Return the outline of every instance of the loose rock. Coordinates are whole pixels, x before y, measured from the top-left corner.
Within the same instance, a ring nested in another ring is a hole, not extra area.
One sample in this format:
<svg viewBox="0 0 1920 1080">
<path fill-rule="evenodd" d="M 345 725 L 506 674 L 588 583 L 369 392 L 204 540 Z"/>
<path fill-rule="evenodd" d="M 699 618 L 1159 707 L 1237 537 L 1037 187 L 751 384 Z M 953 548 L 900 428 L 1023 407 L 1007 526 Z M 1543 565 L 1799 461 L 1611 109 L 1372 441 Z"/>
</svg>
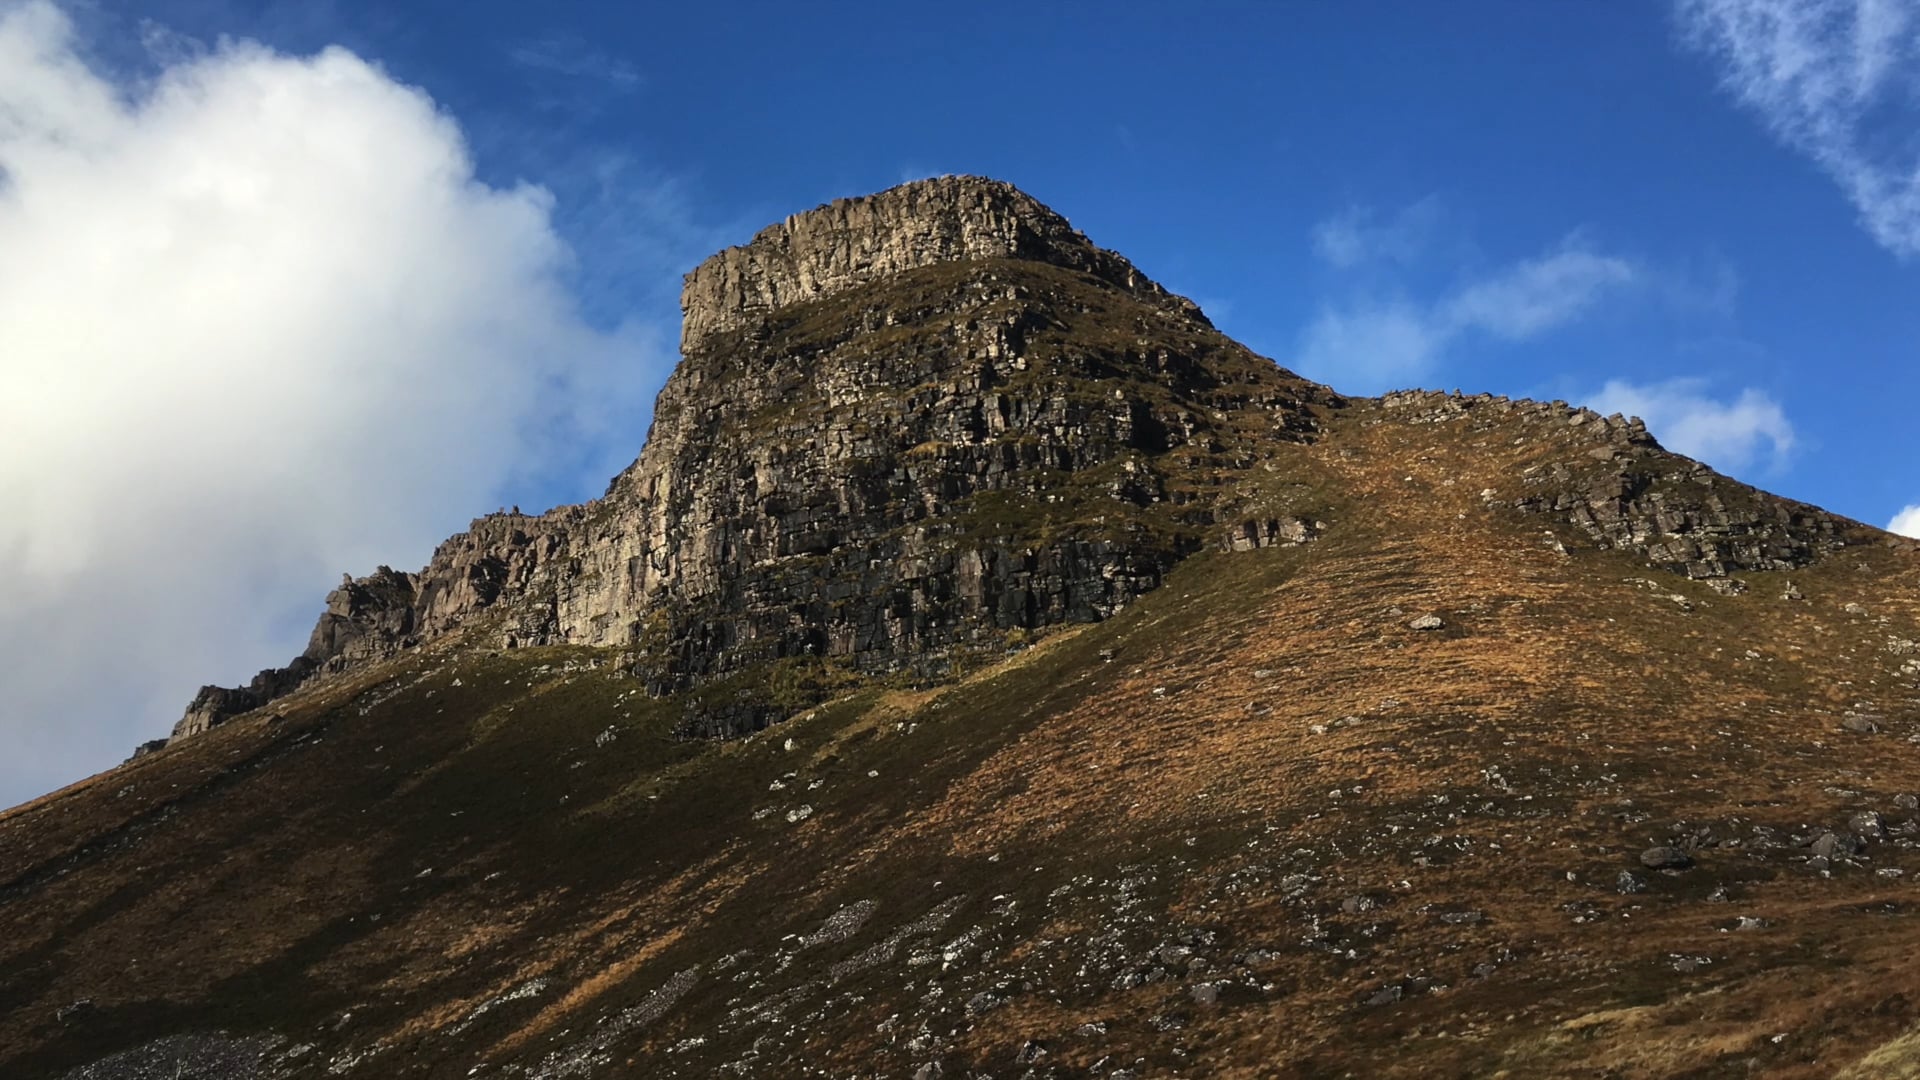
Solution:
<svg viewBox="0 0 1920 1080">
<path fill-rule="evenodd" d="M 1694 861 L 1691 856 L 1679 848 L 1668 846 L 1656 846 L 1643 851 L 1640 856 L 1640 863 L 1648 869 L 1661 870 L 1679 870 L 1691 867 Z"/>
</svg>

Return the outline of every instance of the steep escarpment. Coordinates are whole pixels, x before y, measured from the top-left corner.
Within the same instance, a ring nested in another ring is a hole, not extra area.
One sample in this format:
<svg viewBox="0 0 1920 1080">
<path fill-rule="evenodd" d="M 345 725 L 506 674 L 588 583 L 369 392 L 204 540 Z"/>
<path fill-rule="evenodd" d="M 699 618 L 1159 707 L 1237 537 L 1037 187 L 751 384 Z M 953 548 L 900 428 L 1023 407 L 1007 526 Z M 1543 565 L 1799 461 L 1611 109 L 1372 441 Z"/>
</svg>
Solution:
<svg viewBox="0 0 1920 1080">
<path fill-rule="evenodd" d="M 1172 295 L 1009 184 L 945 176 L 803 213 L 707 260 L 685 279 L 683 359 L 660 394 L 644 451 L 601 500 L 536 517 L 495 514 L 448 541 L 418 575 L 383 570 L 335 590 L 303 656 L 239 689 L 204 688 L 174 732 L 188 736 L 309 682 L 461 631 L 500 647 L 569 644 L 622 647 L 655 694 L 766 664 L 810 663 L 853 672 L 913 671 L 930 677 L 1005 646 L 1007 634 L 1111 616 L 1217 533 L 1235 475 L 1249 472 L 1266 442 L 1309 439 L 1339 399 L 1219 335 L 1191 302 Z M 781 706 L 747 701 L 717 716 L 689 715 L 688 730 L 722 735 L 763 725 Z"/>
</svg>

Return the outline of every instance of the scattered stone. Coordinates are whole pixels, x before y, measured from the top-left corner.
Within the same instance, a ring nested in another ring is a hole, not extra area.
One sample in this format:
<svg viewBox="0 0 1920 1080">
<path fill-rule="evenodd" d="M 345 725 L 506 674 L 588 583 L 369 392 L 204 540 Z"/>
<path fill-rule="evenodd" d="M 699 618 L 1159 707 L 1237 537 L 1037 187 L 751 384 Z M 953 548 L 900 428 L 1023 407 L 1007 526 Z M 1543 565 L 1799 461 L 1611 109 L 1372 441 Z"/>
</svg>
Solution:
<svg viewBox="0 0 1920 1080">
<path fill-rule="evenodd" d="M 1861 837 L 1876 839 L 1883 839 L 1888 833 L 1881 815 L 1874 811 L 1863 811 L 1852 815 L 1848 819 L 1848 829 Z"/>
<path fill-rule="evenodd" d="M 1655 846 L 1643 851 L 1640 856 L 1640 863 L 1649 870 L 1682 870 L 1691 867 L 1695 861 L 1686 852 L 1676 847 L 1668 846 Z"/>
<path fill-rule="evenodd" d="M 1810 847 L 1814 856 L 1830 860 L 1850 857 L 1863 851 L 1865 845 L 1859 838 L 1851 833 L 1829 831 L 1822 834 L 1811 843 Z"/>
<path fill-rule="evenodd" d="M 1847 731 L 1859 734 L 1874 734 L 1879 732 L 1880 728 L 1876 718 L 1871 716 L 1858 714 L 1847 714 L 1840 722 L 1840 727 Z"/>
<path fill-rule="evenodd" d="M 1621 870 L 1615 880 L 1615 891 L 1624 895 L 1640 893 L 1646 890 L 1646 882 L 1638 875 L 1630 871 Z"/>
<path fill-rule="evenodd" d="M 1048 1052 L 1047 1044 L 1039 1040 L 1027 1040 L 1017 1053 L 1015 1059 L 1016 1064 L 1032 1064 L 1047 1056 Z"/>
<path fill-rule="evenodd" d="M 1487 919 L 1483 911 L 1476 910 L 1467 910 L 1455 912 L 1444 912 L 1439 917 L 1441 922 L 1448 925 L 1465 926 L 1479 925 Z"/>
<path fill-rule="evenodd" d="M 1417 631 L 1436 631 L 1444 628 L 1446 622 L 1436 614 L 1426 614 L 1411 620 L 1408 625 L 1410 629 Z"/>
<path fill-rule="evenodd" d="M 1230 984 L 1220 981 L 1210 981 L 1196 984 L 1190 988 L 1190 996 L 1194 1003 L 1209 1006 L 1218 1004 L 1223 990 Z"/>
<path fill-rule="evenodd" d="M 1381 905 L 1379 900 L 1372 896 L 1366 895 L 1357 895 L 1349 897 L 1342 901 L 1341 910 L 1345 913 L 1351 915 L 1363 914 L 1378 909 Z"/>
<path fill-rule="evenodd" d="M 804 804 L 786 813 L 786 820 L 790 823 L 797 823 L 806 819 L 814 813 L 813 808 L 809 805 Z"/>
<path fill-rule="evenodd" d="M 944 1074 L 944 1067 L 938 1062 L 928 1062 L 918 1067 L 913 1074 L 913 1080 L 939 1080 Z"/>
<path fill-rule="evenodd" d="M 1920 797 L 1910 793 L 1901 793 L 1893 797 L 1893 804 L 1896 808 L 1910 811 L 1920 809 Z"/>
<path fill-rule="evenodd" d="M 1404 992 L 1401 986 L 1394 984 L 1383 987 L 1376 991 L 1367 998 L 1365 1004 L 1374 1007 L 1389 1005 L 1399 1002 L 1404 997 Z"/>
</svg>

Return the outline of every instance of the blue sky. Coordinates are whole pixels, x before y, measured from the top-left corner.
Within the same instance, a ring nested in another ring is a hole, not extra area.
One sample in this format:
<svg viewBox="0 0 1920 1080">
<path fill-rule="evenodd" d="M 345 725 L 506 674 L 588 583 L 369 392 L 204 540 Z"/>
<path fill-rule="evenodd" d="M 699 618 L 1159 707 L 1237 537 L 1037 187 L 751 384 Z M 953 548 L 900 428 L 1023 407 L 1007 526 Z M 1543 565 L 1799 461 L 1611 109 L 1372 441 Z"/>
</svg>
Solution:
<svg viewBox="0 0 1920 1080">
<path fill-rule="evenodd" d="M 1729 403 L 1750 389 L 1776 403 L 1792 432 L 1790 450 L 1764 438 L 1719 462 L 1770 487 L 1881 524 L 1920 496 L 1908 416 L 1920 393 L 1917 211 L 1909 208 L 1904 251 L 1874 237 L 1834 174 L 1770 129 L 1771 117 L 1725 85 L 1734 65 L 1699 41 L 1702 28 L 1764 14 L 1769 3 L 1634 4 L 1084 5 L 985 4 L 912 13 L 895 4 L 616 5 L 576 3 L 267 4 L 189 1 L 94 9 L 95 40 L 137 69 L 142 23 L 204 42 L 243 36 L 299 56 L 341 44 L 425 92 L 467 132 L 482 180 L 541 183 L 557 195 L 556 218 L 579 260 L 575 281 L 594 321 L 672 321 L 677 276 L 708 251 L 793 211 L 930 173 L 973 171 L 1012 180 L 1207 309 L 1228 332 L 1334 386 L 1363 392 L 1405 383 L 1586 399 L 1617 379 L 1643 387 L 1689 378 L 1696 396 Z M 1314 336 L 1327 315 L 1357 335 L 1410 310 L 1429 318 L 1459 292 L 1569 249 L 1620 262 L 1626 280 L 1604 279 L 1568 315 L 1525 335 L 1427 326 L 1428 346 L 1383 345 L 1371 361 Z M 1885 88 L 1893 170 L 1920 168 L 1920 61 L 1909 24 Z M 1339 266 L 1314 239 L 1344 222 L 1376 245 Z M 1826 4 L 1837 25 L 1854 18 L 1852 4 Z M 529 504 L 579 494 L 537 491 Z"/>
<path fill-rule="evenodd" d="M 927 174 L 969 171 L 1011 180 L 1206 309 L 1224 330 L 1300 372 L 1352 393 L 1415 385 L 1576 400 L 1644 414 L 1657 435 L 1738 477 L 1882 526 L 1920 499 L 1914 418 L 1920 377 L 1920 0 L 1680 0 L 1676 3 L 1014 4 L 652 5 L 460 2 L 0 1 L 0 249 L 1 305 L 35 295 L 40 329 L 0 333 L 7 392 L 49 431 L 90 433 L 81 451 L 7 447 L 9 457 L 79 463 L 0 474 L 0 491 L 47 511 L 0 542 L 38 592 L 6 639 L 49 676 L 24 725 L 43 736 L 35 762 L 0 780 L 1 803 L 163 730 L 198 681 L 233 681 L 298 649 L 323 592 L 341 571 L 422 564 L 435 541 L 496 504 L 534 508 L 590 497 L 641 447 L 652 395 L 672 365 L 679 276 L 706 254 L 790 213 Z M 253 621 L 206 615 L 179 627 L 180 598 L 146 579 L 119 587 L 103 568 L 139 561 L 115 516 L 132 460 L 166 475 L 137 485 L 150 535 L 191 535 L 164 551 L 199 609 L 256 608 Z M 42 640 L 53 610 L 79 610 L 56 637 L 87 642 L 111 618 L 143 674 L 76 706 Z M 144 391 L 120 416 L 91 407 L 103 385 L 134 385 L 129 369 L 192 388 L 168 414 Z M 118 221 L 88 261 L 64 258 L 76 229 Z M 163 237 L 135 274 L 123 237 Z M 126 341 L 67 334 L 59 328 L 125 324 Z"/>
</svg>

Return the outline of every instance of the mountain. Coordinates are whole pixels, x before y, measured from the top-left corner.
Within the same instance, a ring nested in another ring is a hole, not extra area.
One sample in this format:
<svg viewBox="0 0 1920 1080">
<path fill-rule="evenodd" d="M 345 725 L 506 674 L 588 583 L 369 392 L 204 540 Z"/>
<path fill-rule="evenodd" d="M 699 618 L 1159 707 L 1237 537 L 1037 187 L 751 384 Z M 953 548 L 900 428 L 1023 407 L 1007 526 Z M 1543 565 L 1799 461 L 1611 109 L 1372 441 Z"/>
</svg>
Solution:
<svg viewBox="0 0 1920 1080">
<path fill-rule="evenodd" d="M 114 770 L 0 815 L 0 1074 L 10 1077 L 1409 1076 L 1920 1076 L 1920 995 L 1911 881 L 1920 856 L 1920 545 L 1739 483 L 1662 449 L 1637 421 L 1550 403 L 1416 391 L 1352 398 L 1300 378 L 1221 335 L 1199 311 L 1008 184 L 947 176 L 804 212 L 688 274 L 682 352 L 638 459 L 592 504 L 478 519 L 416 574 L 383 568 L 334 591 L 304 653 L 241 688 L 204 688 L 170 738 Z"/>
</svg>

